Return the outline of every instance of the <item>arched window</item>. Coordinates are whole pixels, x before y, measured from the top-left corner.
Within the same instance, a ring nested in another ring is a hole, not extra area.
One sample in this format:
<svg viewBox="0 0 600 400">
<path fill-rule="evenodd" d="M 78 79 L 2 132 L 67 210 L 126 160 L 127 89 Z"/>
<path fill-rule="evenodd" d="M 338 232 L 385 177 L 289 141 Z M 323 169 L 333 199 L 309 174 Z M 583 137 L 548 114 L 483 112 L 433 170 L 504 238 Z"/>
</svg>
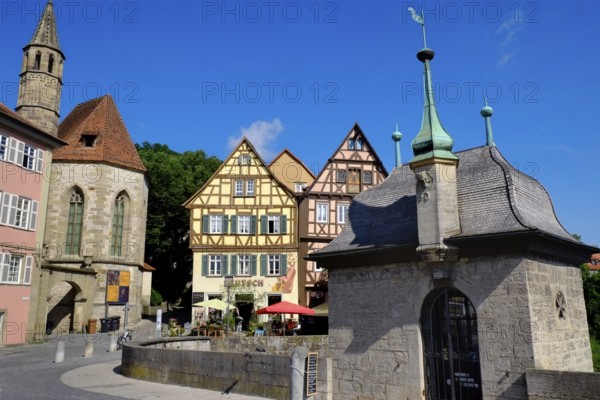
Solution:
<svg viewBox="0 0 600 400">
<path fill-rule="evenodd" d="M 39 52 L 37 52 L 35 58 L 35 60 L 33 68 L 35 70 L 40 70 L 41 64 L 41 53 Z"/>
<path fill-rule="evenodd" d="M 65 250 L 65 254 L 80 255 L 82 230 L 83 214 L 84 198 L 80 189 L 74 188 L 70 194 L 69 203 L 69 209 L 66 241 Z"/>
<path fill-rule="evenodd" d="M 426 398 L 430 400 L 435 399 L 460 400 L 477 400 L 482 399 L 481 376 L 479 355 L 476 312 L 473 304 L 462 292 L 451 288 L 446 288 L 435 292 L 429 295 L 422 308 L 422 327 L 425 362 Z"/>
<path fill-rule="evenodd" d="M 53 72 L 54 60 L 54 55 L 52 54 L 49 55 L 48 68 L 48 72 L 51 73 Z"/>
<path fill-rule="evenodd" d="M 125 210 L 127 202 L 127 196 L 123 193 L 117 196 L 114 207 L 113 216 L 113 225 L 111 241 L 111 246 L 110 251 L 112 256 L 122 256 L 123 244 L 123 233 L 125 214 Z"/>
</svg>

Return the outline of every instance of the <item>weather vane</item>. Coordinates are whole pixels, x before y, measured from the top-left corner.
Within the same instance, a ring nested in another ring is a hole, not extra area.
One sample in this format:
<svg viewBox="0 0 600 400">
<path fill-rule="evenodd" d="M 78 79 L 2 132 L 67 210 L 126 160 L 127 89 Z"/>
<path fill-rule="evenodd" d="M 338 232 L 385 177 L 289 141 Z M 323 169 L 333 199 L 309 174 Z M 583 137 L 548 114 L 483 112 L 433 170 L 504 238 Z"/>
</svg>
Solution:
<svg viewBox="0 0 600 400">
<path fill-rule="evenodd" d="M 420 24 L 422 26 L 423 40 L 424 44 L 424 48 L 427 48 L 426 41 L 425 24 L 424 17 L 424 13 L 422 10 L 420 16 L 413 7 L 408 7 L 408 11 L 411 13 L 413 20 Z"/>
</svg>

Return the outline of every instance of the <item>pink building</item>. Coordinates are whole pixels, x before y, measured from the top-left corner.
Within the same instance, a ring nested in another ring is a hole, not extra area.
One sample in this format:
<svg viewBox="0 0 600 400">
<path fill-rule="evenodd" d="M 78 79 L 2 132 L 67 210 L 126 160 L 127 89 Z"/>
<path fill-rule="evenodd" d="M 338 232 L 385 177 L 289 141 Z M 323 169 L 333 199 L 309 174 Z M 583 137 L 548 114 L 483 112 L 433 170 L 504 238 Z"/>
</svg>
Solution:
<svg viewBox="0 0 600 400">
<path fill-rule="evenodd" d="M 43 238 L 46 203 L 50 178 L 51 150 L 66 143 L 56 137 L 36 127 L 0 102 L 0 344 L 15 344 L 24 342 L 27 331 L 33 329 L 28 323 L 29 308 L 32 303 L 32 285 L 36 277 L 35 272 Z"/>
</svg>

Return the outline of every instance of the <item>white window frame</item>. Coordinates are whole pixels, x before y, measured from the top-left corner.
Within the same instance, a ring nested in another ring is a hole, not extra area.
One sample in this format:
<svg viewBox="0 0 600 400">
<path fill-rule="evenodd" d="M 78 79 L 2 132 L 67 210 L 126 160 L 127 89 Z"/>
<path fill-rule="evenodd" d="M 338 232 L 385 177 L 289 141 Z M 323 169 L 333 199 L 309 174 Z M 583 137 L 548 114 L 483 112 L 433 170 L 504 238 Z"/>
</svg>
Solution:
<svg viewBox="0 0 600 400">
<path fill-rule="evenodd" d="M 246 181 L 246 195 L 249 196 L 254 196 L 255 192 L 255 181 L 252 179 Z"/>
<path fill-rule="evenodd" d="M 369 185 L 373 184 L 373 172 L 371 171 L 363 171 L 363 183 L 367 185 Z M 367 178 L 368 176 L 368 180 Z"/>
<path fill-rule="evenodd" d="M 251 274 L 251 255 L 245 254 L 240 254 L 239 256 L 238 254 L 237 265 L 237 274 L 239 275 L 250 276 Z"/>
<path fill-rule="evenodd" d="M 280 255 L 268 255 L 267 264 L 267 275 L 270 276 L 277 276 L 281 275 L 281 259 Z"/>
<path fill-rule="evenodd" d="M 243 196 L 244 192 L 244 181 L 242 180 L 235 180 L 235 188 L 234 190 L 235 196 Z"/>
<path fill-rule="evenodd" d="M 316 222 L 319 223 L 327 223 L 329 220 L 329 204 L 327 203 L 321 202 L 317 202 L 316 205 Z"/>
<path fill-rule="evenodd" d="M 34 200 L 18 196 L 13 194 L 0 192 L 0 199 L 1 203 L 0 212 L 0 224 L 12 226 L 16 228 L 36 231 L 37 218 L 39 202 Z"/>
<path fill-rule="evenodd" d="M 240 234 L 250 234 L 251 224 L 251 216 L 249 215 L 238 215 L 237 218 L 237 233 Z"/>
<path fill-rule="evenodd" d="M 348 221 L 347 220 L 349 205 L 348 203 L 342 203 L 337 205 L 337 220 L 338 224 L 344 224 Z"/>
<path fill-rule="evenodd" d="M 33 257 L 29 256 L 24 256 L 20 254 L 0 253 L 0 283 L 5 284 L 10 284 L 14 285 L 25 284 L 29 285 L 31 282 L 31 275 L 32 271 Z"/>
<path fill-rule="evenodd" d="M 211 276 L 221 276 L 222 274 L 222 256 L 220 255 L 209 255 L 208 264 L 209 262 L 208 269 L 208 275 Z"/>
<path fill-rule="evenodd" d="M 238 164 L 241 165 L 249 165 L 250 163 L 250 154 L 246 153 L 244 154 L 240 154 L 238 160 Z"/>
<path fill-rule="evenodd" d="M 281 232 L 281 216 L 279 215 L 268 215 L 267 218 L 267 233 L 270 234 L 280 234 Z M 272 224 L 270 223 L 273 222 Z"/>
<path fill-rule="evenodd" d="M 36 149 L 32 146 L 28 144 L 25 143 L 23 147 L 23 160 L 21 165 L 25 168 L 29 170 L 35 170 L 36 162 Z"/>
<path fill-rule="evenodd" d="M 214 234 L 224 233 L 223 232 L 223 216 L 221 215 L 210 215 L 209 218 L 209 233 Z"/>
<path fill-rule="evenodd" d="M 8 150 L 8 143 L 9 139 L 7 136 L 0 134 L 0 160 L 7 160 Z"/>
</svg>

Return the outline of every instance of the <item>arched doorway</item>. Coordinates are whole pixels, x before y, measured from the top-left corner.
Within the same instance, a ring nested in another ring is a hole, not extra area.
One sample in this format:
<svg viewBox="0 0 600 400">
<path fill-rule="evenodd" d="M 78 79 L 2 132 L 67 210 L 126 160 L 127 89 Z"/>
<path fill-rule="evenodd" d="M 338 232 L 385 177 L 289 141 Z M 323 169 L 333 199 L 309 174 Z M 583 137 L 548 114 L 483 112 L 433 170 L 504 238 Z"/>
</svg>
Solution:
<svg viewBox="0 0 600 400">
<path fill-rule="evenodd" d="M 77 325 L 76 316 L 75 304 L 77 300 L 77 297 L 81 295 L 81 289 L 76 285 L 70 282 L 64 281 L 55 284 L 50 290 L 47 303 L 46 334 L 57 333 L 65 333 L 72 332 Z"/>
<path fill-rule="evenodd" d="M 424 347 L 425 365 L 426 392 L 428 400 L 478 400 L 482 398 L 480 362 L 478 343 L 476 311 L 470 300 L 460 291 L 450 288 L 446 288 L 432 293 L 427 298 L 422 309 L 422 327 Z"/>
</svg>

